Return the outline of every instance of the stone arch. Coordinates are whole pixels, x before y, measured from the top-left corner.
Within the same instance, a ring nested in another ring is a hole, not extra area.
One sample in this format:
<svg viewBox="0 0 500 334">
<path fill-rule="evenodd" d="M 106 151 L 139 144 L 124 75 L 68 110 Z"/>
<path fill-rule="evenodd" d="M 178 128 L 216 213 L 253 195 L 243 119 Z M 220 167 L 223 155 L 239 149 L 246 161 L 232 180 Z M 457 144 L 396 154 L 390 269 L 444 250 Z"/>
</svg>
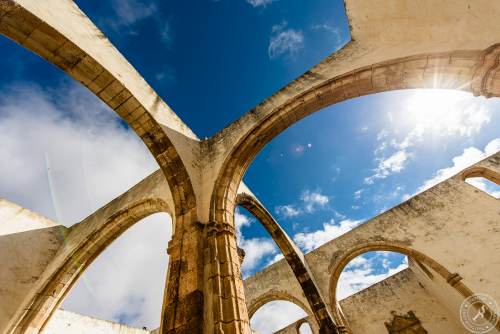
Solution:
<svg viewBox="0 0 500 334">
<path fill-rule="evenodd" d="M 247 307 L 248 311 L 249 319 L 251 319 L 256 312 L 262 307 L 268 303 L 275 301 L 284 301 L 289 302 L 297 306 L 304 311 L 308 315 L 304 318 L 300 319 L 296 322 L 289 325 L 290 326 L 294 326 L 298 334 L 300 325 L 304 323 L 308 323 L 314 333 L 320 333 L 319 327 L 317 322 L 310 307 L 302 301 L 286 291 L 282 290 L 271 290 L 261 295 L 252 301 L 252 303 Z"/>
<path fill-rule="evenodd" d="M 465 170 L 461 173 L 461 177 L 464 182 L 467 178 L 482 177 L 489 180 L 494 183 L 498 185 L 500 185 L 500 174 L 488 168 L 481 166 L 475 166 Z"/>
<path fill-rule="evenodd" d="M 444 88 L 471 92 L 475 95 L 484 95 L 488 97 L 500 97 L 500 87 L 496 73 L 499 66 L 500 44 L 496 44 L 484 50 L 456 51 L 422 54 L 389 60 L 362 67 L 322 82 L 276 105 L 262 115 L 252 115 L 255 120 L 247 131 L 240 135 L 225 159 L 216 180 L 211 200 L 212 204 L 211 216 L 213 220 L 234 219 L 226 213 L 233 212 L 239 185 L 248 167 L 265 145 L 286 129 L 304 118 L 328 106 L 353 98 L 388 91 L 419 88 Z M 328 65 L 328 58 L 323 65 Z"/>
<path fill-rule="evenodd" d="M 237 197 L 237 203 L 254 215 L 263 226 L 269 233 L 278 246 L 294 274 L 308 302 L 313 315 L 321 330 L 326 330 L 334 331 L 335 326 L 329 311 L 314 278 L 313 274 L 308 265 L 301 251 L 273 217 L 255 197 L 241 192 Z"/>
<path fill-rule="evenodd" d="M 309 316 L 313 315 L 311 308 L 306 304 L 302 302 L 302 301 L 286 291 L 282 290 L 278 291 L 269 291 L 261 295 L 252 301 L 250 305 L 248 305 L 248 314 L 250 319 L 254 315 L 257 310 L 266 304 L 273 301 L 277 301 L 281 300 L 290 302 L 298 306 L 304 310 Z"/>
<path fill-rule="evenodd" d="M 341 274 L 347 264 L 356 257 L 367 252 L 374 251 L 388 251 L 403 254 L 420 262 L 426 265 L 436 272 L 440 276 L 465 299 L 473 295 L 473 292 L 463 283 L 462 278 L 458 273 L 453 273 L 432 258 L 414 249 L 396 242 L 384 241 L 377 242 L 368 242 L 360 243 L 338 253 L 331 265 L 332 271 L 330 282 L 330 300 L 332 307 L 332 311 L 336 322 L 342 324 L 346 330 L 350 333 L 349 326 L 343 314 L 338 302 L 336 295 L 337 285 Z M 500 324 L 497 324 L 495 328 L 500 329 Z"/>
<path fill-rule="evenodd" d="M 296 332 L 297 334 L 301 334 L 300 329 L 300 327 L 304 324 L 308 324 L 310 327 L 312 331 L 314 327 L 313 324 L 311 324 L 307 318 L 303 318 L 296 322 L 295 326 Z"/>
<path fill-rule="evenodd" d="M 196 141 L 196 136 L 158 96 L 140 75 L 113 46 L 72 0 L 57 1 L 57 9 L 52 2 L 43 8 L 25 1 L 21 4 L 11 0 L 4 0 L 0 6 L 0 33 L 59 68 L 86 87 L 120 116 L 144 142 L 160 166 L 170 187 L 175 206 L 175 215 L 179 216 L 191 211 L 196 215 L 196 199 L 191 181 L 185 166 L 173 142 L 174 136 L 166 131 L 181 133 Z"/>
<path fill-rule="evenodd" d="M 85 227 L 78 229 L 81 223 L 74 226 L 67 235 L 65 247 L 60 250 L 57 256 L 51 263 L 37 285 L 29 300 L 23 308 L 25 310 L 7 332 L 12 333 L 41 332 L 50 318 L 74 284 L 95 259 L 115 240 L 132 226 L 141 220 L 155 213 L 163 212 L 173 215 L 165 200 L 154 198 L 148 198 L 132 204 L 108 217 L 103 224 L 99 224 L 98 228 L 85 231 Z M 173 234 L 176 228 L 173 226 Z"/>
</svg>

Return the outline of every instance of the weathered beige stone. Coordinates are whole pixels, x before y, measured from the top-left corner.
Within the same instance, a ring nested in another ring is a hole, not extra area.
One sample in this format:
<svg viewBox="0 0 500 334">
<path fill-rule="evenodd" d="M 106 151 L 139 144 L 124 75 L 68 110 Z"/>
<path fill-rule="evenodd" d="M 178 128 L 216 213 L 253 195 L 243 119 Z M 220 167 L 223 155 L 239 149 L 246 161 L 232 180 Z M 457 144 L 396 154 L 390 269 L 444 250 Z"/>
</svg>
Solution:
<svg viewBox="0 0 500 334">
<path fill-rule="evenodd" d="M 0 225 L 0 262 L 7 270 L 0 274 L 0 333 L 37 333 L 43 330 L 68 291 L 81 274 L 108 245 L 139 220 L 159 210 L 171 214 L 174 233 L 169 247 L 170 261 L 159 333 L 250 333 L 248 314 L 267 301 L 282 298 L 298 303 L 309 314 L 314 330 L 322 333 L 375 331 L 381 328 L 378 322 L 371 327 L 359 320 L 360 314 L 350 314 L 348 305 L 343 313 L 335 297 L 336 279 L 347 262 L 355 256 L 370 250 L 401 251 L 436 273 L 432 282 L 413 269 L 350 299 L 354 311 L 374 294 L 384 296 L 369 315 L 375 321 L 391 321 L 385 307 L 396 297 L 407 302 L 407 295 L 415 291 L 416 307 L 429 295 L 436 300 L 436 314 L 444 314 L 441 305 L 450 311 L 460 300 L 474 292 L 487 293 L 500 302 L 500 294 L 496 282 L 500 269 L 499 259 L 489 255 L 499 253 L 499 202 L 464 183 L 465 177 L 482 176 L 500 183 L 500 153 L 394 208 L 309 254 L 303 255 L 241 180 L 250 163 L 266 144 L 294 123 L 327 106 L 358 96 L 399 89 L 422 88 L 450 88 L 488 97 L 500 97 L 500 3 L 489 0 L 420 0 L 349 0 L 345 2 L 351 28 L 352 41 L 211 138 L 201 141 L 157 95 L 146 82 L 71 0 L 0 0 L 0 33 L 44 58 L 84 85 L 124 119 L 144 142 L 160 166 L 160 170 L 67 231 L 22 209 L 0 202 L 0 215 L 5 218 Z M 234 224 L 234 208 L 240 204 L 249 206 L 275 239 L 286 258 L 249 280 L 243 290 Z M 439 323 L 424 312 L 415 311 L 423 325 L 438 331 L 455 331 L 456 320 Z M 67 242 L 59 242 L 56 231 L 64 231 Z M 415 287 L 416 280 L 426 286 L 425 293 Z M 465 239 L 470 247 L 458 247 Z M 390 287 L 394 292 L 391 296 L 384 287 Z M 408 313 L 401 305 L 400 315 Z"/>
</svg>

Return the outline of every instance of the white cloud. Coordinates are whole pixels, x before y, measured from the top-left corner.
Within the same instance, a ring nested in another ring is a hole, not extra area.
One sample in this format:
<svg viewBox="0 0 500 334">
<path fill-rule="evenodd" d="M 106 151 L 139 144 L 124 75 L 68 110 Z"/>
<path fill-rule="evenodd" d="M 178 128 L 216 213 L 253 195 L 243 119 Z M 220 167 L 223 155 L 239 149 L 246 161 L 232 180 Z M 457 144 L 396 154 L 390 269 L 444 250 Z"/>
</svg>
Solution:
<svg viewBox="0 0 500 334">
<path fill-rule="evenodd" d="M 242 273 L 244 278 L 252 274 L 255 270 L 262 262 L 267 257 L 274 256 L 274 260 L 280 255 L 277 247 L 274 241 L 270 238 L 260 238 L 258 237 L 246 239 L 241 231 L 241 228 L 250 226 L 255 221 L 237 210 L 235 213 L 235 223 L 237 231 L 238 246 L 242 248 L 245 252 L 244 260 L 242 266 Z M 271 264 L 271 259 L 267 265 Z"/>
<path fill-rule="evenodd" d="M 9 199 L 67 226 L 72 225 L 125 191 L 158 168 L 156 163 L 141 140 L 130 130 L 124 128 L 115 114 L 83 88 L 72 84 L 68 89 L 60 88 L 58 93 L 46 92 L 35 86 L 16 86 L 0 94 L 0 161 L 9 162 L 0 164 L 0 171 L 4 177 L 0 181 L 1 196 Z"/>
<path fill-rule="evenodd" d="M 150 0 L 146 1 L 136 0 L 112 0 L 111 5 L 115 15 L 104 19 L 104 23 L 122 36 L 126 33 L 130 35 L 137 35 L 140 33 L 135 30 L 139 23 L 149 19 L 154 24 L 160 40 L 166 48 L 170 48 L 172 45 L 174 35 L 169 22 L 166 18 L 162 16 L 159 6 L 158 0 Z"/>
<path fill-rule="evenodd" d="M 245 215 L 239 212 L 239 210 L 236 210 L 234 218 L 237 231 L 238 234 L 241 235 L 241 228 L 250 226 L 252 223 L 252 219 Z"/>
<path fill-rule="evenodd" d="M 304 204 L 304 210 L 309 213 L 313 212 L 317 209 L 326 207 L 329 202 L 329 198 L 327 196 L 323 195 L 318 191 L 313 191 L 307 190 L 302 193 L 301 198 Z"/>
<path fill-rule="evenodd" d="M 356 199 L 360 199 L 362 194 L 364 191 L 364 189 L 360 189 L 354 192 L 354 198 Z"/>
<path fill-rule="evenodd" d="M 469 137 L 479 132 L 484 125 L 490 122 L 492 110 L 486 107 L 484 100 L 473 97 L 468 93 L 450 90 L 416 90 L 410 97 L 405 104 L 406 110 L 397 117 L 405 119 L 396 119 L 394 123 L 408 123 L 412 124 L 413 129 L 410 133 L 411 138 L 409 142 L 422 140 L 425 135 L 433 134 L 439 136 L 462 136 Z"/>
<path fill-rule="evenodd" d="M 342 38 L 340 28 L 332 26 L 332 25 L 325 23 L 323 24 L 317 24 L 312 26 L 313 31 L 314 30 L 324 30 L 331 34 L 333 38 L 335 43 L 334 48 L 336 49 L 342 46 L 345 42 Z"/>
<path fill-rule="evenodd" d="M 485 192 L 498 199 L 500 198 L 500 186 L 499 186 L 488 180 L 483 178 L 478 177 L 476 178 L 469 178 L 465 181 L 468 183 Z"/>
<path fill-rule="evenodd" d="M 143 220 L 128 230 L 125 234 L 110 245 L 93 263 L 77 282 L 64 302 L 62 308 L 101 318 L 129 324 L 139 328 L 145 327 L 153 329 L 159 326 L 162 301 L 168 262 L 167 246 L 172 234 L 170 217 L 166 214 L 155 214 Z"/>
<path fill-rule="evenodd" d="M 274 257 L 270 259 L 266 265 L 266 267 L 271 265 L 283 259 L 284 259 L 284 255 L 281 253 L 279 253 L 274 256 Z"/>
<path fill-rule="evenodd" d="M 129 26 L 154 15 L 157 11 L 157 6 L 155 2 L 149 2 L 146 4 L 137 0 L 112 0 L 111 4 L 115 12 L 117 20 L 112 23 L 117 27 L 124 26 Z"/>
<path fill-rule="evenodd" d="M 380 159 L 377 167 L 373 175 L 364 179 L 364 184 L 373 184 L 375 179 L 383 179 L 394 173 L 398 173 L 402 171 L 411 155 L 404 150 L 399 150 L 387 158 L 383 159 Z"/>
<path fill-rule="evenodd" d="M 337 287 L 337 298 L 340 300 L 349 296 L 389 277 L 407 268 L 408 266 L 406 257 L 403 262 L 396 265 L 386 258 L 379 259 L 379 266 L 385 270 L 382 272 L 376 270 L 377 267 L 375 262 L 376 258 L 367 258 L 364 254 L 354 259 L 346 266 L 339 279 Z M 387 256 L 376 251 L 378 257 L 385 257 Z"/>
<path fill-rule="evenodd" d="M 458 173 L 464 169 L 484 159 L 488 156 L 497 152 L 500 151 L 500 138 L 496 138 L 488 143 L 483 150 L 473 147 L 466 148 L 461 155 L 456 156 L 452 158 L 452 165 L 448 167 L 438 170 L 433 177 L 427 180 L 417 189 L 416 193 L 422 192 Z M 407 199 L 412 196 L 406 193 L 402 199 Z"/>
<path fill-rule="evenodd" d="M 292 55 L 296 54 L 299 50 L 303 48 L 304 44 L 304 38 L 303 34 L 301 30 L 285 29 L 287 24 L 285 22 L 281 24 L 273 26 L 268 49 L 268 54 L 271 59 L 273 59 L 283 55 Z"/>
<path fill-rule="evenodd" d="M 68 226 L 76 223 L 132 186 L 158 168 L 145 146 L 135 134 L 121 124 L 118 117 L 85 89 L 72 83 L 66 88 L 60 87 L 46 92 L 38 86 L 18 85 L 0 93 L 0 159 L 0 172 L 3 176 L 0 180 L 0 195 L 23 206 Z M 168 257 L 165 251 L 171 233 L 170 218 L 164 214 L 149 217 L 134 227 L 114 243 L 98 258 L 72 290 L 63 305 L 72 311 L 111 320 L 123 320 L 134 326 L 154 328 L 159 324 L 162 294 Z"/>
<path fill-rule="evenodd" d="M 269 238 L 257 238 L 245 239 L 243 238 L 239 240 L 239 247 L 245 250 L 245 255 L 244 260 L 242 266 L 242 272 L 244 277 L 251 275 L 256 268 L 261 262 L 264 258 L 273 254 L 277 253 L 277 248 L 273 240 Z"/>
<path fill-rule="evenodd" d="M 334 239 L 348 232 L 357 226 L 361 223 L 361 221 L 349 220 L 349 219 L 341 221 L 337 224 L 333 219 L 329 222 L 323 224 L 323 229 L 312 232 L 304 232 L 295 234 L 293 238 L 297 245 L 302 248 L 304 252 L 309 252 L 315 249 L 329 241 Z"/>
<path fill-rule="evenodd" d="M 275 207 L 275 213 L 284 218 L 288 218 L 295 217 L 301 214 L 301 210 L 297 208 L 293 205 L 289 204 L 290 205 L 284 205 Z"/>
<path fill-rule="evenodd" d="M 304 190 L 301 194 L 300 199 L 302 203 L 299 205 L 289 204 L 277 206 L 275 208 L 275 212 L 281 217 L 285 219 L 299 216 L 305 213 L 313 213 L 319 209 L 323 209 L 327 208 L 329 201 L 329 197 L 325 195 L 321 194 L 319 190 L 314 191 L 308 190 Z M 338 219 L 339 217 L 345 217 L 334 210 L 334 212 Z"/>
<path fill-rule="evenodd" d="M 341 172 L 341 168 L 337 167 L 335 167 L 334 170 L 334 174 L 331 179 L 332 182 L 335 182 L 339 176 Z"/>
<path fill-rule="evenodd" d="M 256 311 L 250 320 L 251 328 L 258 333 L 263 334 L 269 334 L 274 333 L 292 323 L 307 316 L 306 312 L 296 305 L 287 301 L 273 301 L 264 305 Z"/>
<path fill-rule="evenodd" d="M 403 102 L 401 112 L 387 112 L 388 123 L 392 125 L 392 128 L 384 128 L 377 135 L 378 146 L 375 150 L 375 160 L 378 164 L 374 175 L 368 177 L 364 180 L 366 184 L 372 184 L 378 179 L 383 179 L 393 173 L 397 173 L 403 170 L 408 160 L 415 154 L 410 150 L 425 143 L 429 138 L 433 138 L 433 145 L 447 137 L 471 137 L 479 132 L 487 124 L 491 121 L 492 109 L 486 104 L 485 99 L 473 97 L 469 94 L 463 92 L 436 89 L 432 90 L 416 90 Z M 402 138 L 397 138 L 398 133 L 407 134 Z"/>
<path fill-rule="evenodd" d="M 278 0 L 247 0 L 247 4 L 248 3 L 254 7 L 264 7 Z"/>
<path fill-rule="evenodd" d="M 168 21 L 164 21 L 158 24 L 160 36 L 164 44 L 168 46 L 171 46 L 173 39 L 173 34 L 170 23 Z"/>
</svg>

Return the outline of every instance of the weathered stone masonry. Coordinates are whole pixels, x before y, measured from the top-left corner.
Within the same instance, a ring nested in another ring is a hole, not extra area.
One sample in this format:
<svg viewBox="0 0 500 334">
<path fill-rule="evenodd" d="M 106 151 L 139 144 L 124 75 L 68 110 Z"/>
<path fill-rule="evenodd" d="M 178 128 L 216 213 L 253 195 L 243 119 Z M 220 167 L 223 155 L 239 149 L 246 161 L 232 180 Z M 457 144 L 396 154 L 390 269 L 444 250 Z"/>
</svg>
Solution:
<svg viewBox="0 0 500 334">
<path fill-rule="evenodd" d="M 70 0 L 0 0 L 0 33 L 42 57 L 84 85 L 119 115 L 145 143 L 161 169 L 78 224 L 68 228 L 40 222 L 6 225 L 0 239 L 0 250 L 7 249 L 13 259 L 31 250 L 37 254 L 36 263 L 12 263 L 1 257 L 0 262 L 17 268 L 2 275 L 0 333 L 38 333 L 44 328 L 78 277 L 109 244 L 139 220 L 155 212 L 167 212 L 172 216 L 173 236 L 168 248 L 170 259 L 159 333 L 250 333 L 248 313 L 257 310 L 251 302 L 257 292 L 242 281 L 234 223 L 234 210 L 237 205 L 245 206 L 263 223 L 285 256 L 285 260 L 272 266 L 256 276 L 273 286 L 264 273 L 280 268 L 281 277 L 297 290 L 276 293 L 261 285 L 260 304 L 277 296 L 300 303 L 310 315 L 313 330 L 323 333 L 377 331 L 381 329 L 361 327 L 369 323 L 391 322 L 393 318 L 383 318 L 381 308 L 366 310 L 372 319 L 363 322 L 348 310 L 359 312 L 359 303 L 372 293 L 395 292 L 386 302 L 406 293 L 394 284 L 379 285 L 350 299 L 343 313 L 335 296 L 336 282 L 342 269 L 353 256 L 371 250 L 391 250 L 404 253 L 417 262 L 409 268 L 413 274 L 397 282 L 407 282 L 416 296 L 431 296 L 442 313 L 456 314 L 451 309 L 472 292 L 485 292 L 500 301 L 496 280 L 500 271 L 499 259 L 484 254 L 495 254 L 499 251 L 498 201 L 474 190 L 462 180 L 467 177 L 482 176 L 499 183 L 498 154 L 478 164 L 474 168 L 419 195 L 311 253 L 304 256 L 264 207 L 241 181 L 245 171 L 262 148 L 285 129 L 307 116 L 327 106 L 359 96 L 398 89 L 423 88 L 446 88 L 467 91 L 477 96 L 496 97 L 500 96 L 500 4 L 490 0 L 465 1 L 399 0 L 346 0 L 345 5 L 351 28 L 352 41 L 211 138 L 200 141 L 74 3 Z M 23 244 L 27 235 L 40 234 L 37 245 Z M 438 319 L 426 320 L 424 315 L 421 326 L 437 325 Z M 465 249 L 455 247 L 464 240 L 473 246 Z M 65 234 L 67 242 L 63 243 L 54 231 Z M 418 289 L 417 281 L 426 286 L 425 294 Z M 442 286 L 455 288 L 444 296 Z M 435 274 L 431 280 L 419 270 Z M 398 310 L 401 318 L 411 310 Z"/>
</svg>

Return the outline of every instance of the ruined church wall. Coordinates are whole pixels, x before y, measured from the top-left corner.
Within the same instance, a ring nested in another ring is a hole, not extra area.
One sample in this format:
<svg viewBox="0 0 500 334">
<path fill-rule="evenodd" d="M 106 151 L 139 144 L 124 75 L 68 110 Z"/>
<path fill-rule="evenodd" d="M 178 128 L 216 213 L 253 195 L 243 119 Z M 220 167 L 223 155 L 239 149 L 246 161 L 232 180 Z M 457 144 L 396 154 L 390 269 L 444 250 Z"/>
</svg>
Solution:
<svg viewBox="0 0 500 334">
<path fill-rule="evenodd" d="M 32 212 L 6 200 L 0 198 L 0 262 L 1 266 L 0 273 L 0 332 L 3 331 L 25 299 L 27 295 L 52 259 L 62 243 L 66 228 Z"/>
<path fill-rule="evenodd" d="M 413 272 L 411 267 L 389 278 L 357 293 L 341 301 L 340 304 L 354 334 L 368 333 L 373 334 L 387 334 L 387 329 L 384 323 L 389 322 L 394 318 L 390 311 L 394 311 L 398 314 L 405 315 L 409 311 L 413 311 L 423 326 L 429 333 L 447 333 L 462 334 L 470 333 L 462 326 L 456 322 L 455 317 L 426 286 L 421 284 L 417 275 Z"/>
<path fill-rule="evenodd" d="M 498 229 L 498 217 L 500 210 L 500 201 L 464 182 L 458 175 L 424 192 L 335 239 L 306 255 L 307 260 L 324 295 L 329 297 L 329 303 L 332 299 L 331 293 L 332 285 L 331 278 L 337 261 L 353 248 L 374 243 L 382 244 L 389 243 L 396 244 L 404 248 L 418 251 L 431 258 L 452 273 L 457 273 L 463 278 L 463 282 L 474 292 L 487 293 L 496 300 L 500 300 L 500 292 L 497 287 L 497 278 L 500 274 L 500 258 L 484 255 L 500 253 L 500 235 Z M 484 162 L 489 164 L 490 169 L 498 172 L 500 158 L 498 154 Z M 462 244 L 467 239 L 467 247 L 455 247 Z"/>
<path fill-rule="evenodd" d="M 108 321 L 81 315 L 71 312 L 63 310 L 56 311 L 44 330 L 43 329 L 42 334 L 80 334 L 84 333 L 99 334 L 147 334 L 152 333 L 148 330 L 145 330 L 132 327 Z"/>
</svg>

